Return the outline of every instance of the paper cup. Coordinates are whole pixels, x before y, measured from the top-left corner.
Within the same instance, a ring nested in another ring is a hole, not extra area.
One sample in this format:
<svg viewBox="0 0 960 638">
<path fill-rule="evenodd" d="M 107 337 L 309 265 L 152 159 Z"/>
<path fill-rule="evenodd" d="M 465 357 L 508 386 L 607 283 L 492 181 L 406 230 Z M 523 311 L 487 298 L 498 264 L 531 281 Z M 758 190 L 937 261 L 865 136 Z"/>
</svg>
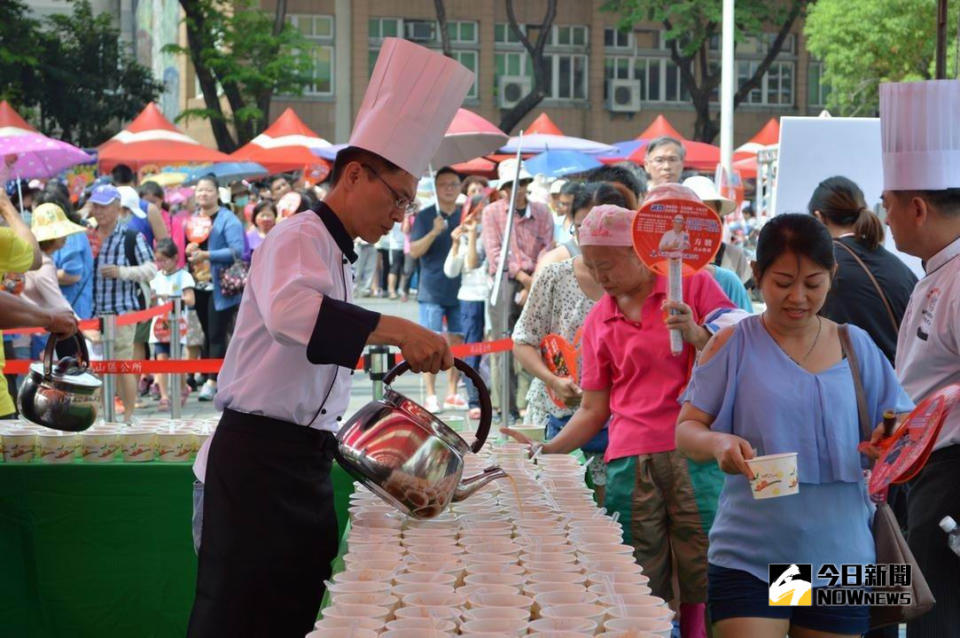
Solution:
<svg viewBox="0 0 960 638">
<path fill-rule="evenodd" d="M 358 629 L 371 630 L 376 632 L 382 628 L 383 624 L 375 619 L 353 618 L 328 618 L 326 617 L 315 622 L 314 629 L 336 629 L 340 631 L 340 636 L 347 635 L 350 629 Z"/>
<path fill-rule="evenodd" d="M 592 635 L 596 630 L 598 626 L 597 622 L 583 618 L 541 618 L 528 624 L 528 632 L 534 634 L 540 632 L 546 633 L 559 632 L 576 632 L 582 635 L 587 634 Z"/>
<path fill-rule="evenodd" d="M 38 435 L 35 454 L 41 463 L 71 463 L 74 459 L 78 444 L 76 434 L 62 434 L 58 432 L 48 431 Z"/>
<path fill-rule="evenodd" d="M 185 431 L 165 431 L 157 434 L 157 456 L 160 462 L 187 462 L 192 458 L 195 435 Z"/>
<path fill-rule="evenodd" d="M 12 429 L 2 435 L 3 443 L 3 456 L 4 462 L 11 463 L 29 463 L 34 459 L 37 436 L 36 432 L 25 429 Z"/>
<path fill-rule="evenodd" d="M 621 632 L 638 631 L 647 632 L 655 636 L 670 637 L 673 627 L 673 623 L 669 620 L 650 618 L 633 617 L 629 618 L 614 618 L 606 620 L 604 624 L 604 630 L 608 632 L 613 631 Z"/>
<path fill-rule="evenodd" d="M 527 437 L 532 441 L 541 442 L 545 441 L 545 427 L 541 426 L 517 425 L 513 425 L 511 429 Z"/>
<path fill-rule="evenodd" d="M 450 620 L 421 618 L 400 618 L 388 622 L 385 626 L 386 630 L 418 630 L 422 632 L 426 630 L 445 632 L 452 635 L 456 628 L 456 624 Z"/>
<path fill-rule="evenodd" d="M 530 611 L 521 608 L 503 607 L 477 607 L 464 610 L 462 615 L 465 621 L 474 620 L 510 620 L 518 622 L 527 622 L 530 618 Z"/>
<path fill-rule="evenodd" d="M 754 479 L 750 481 L 751 491 L 754 499 L 775 498 L 799 493 L 799 485 L 797 473 L 797 453 L 783 453 L 773 455 L 759 456 L 746 461 L 748 465 L 754 474 Z"/>
<path fill-rule="evenodd" d="M 80 434 L 80 449 L 81 457 L 84 462 L 99 463 L 112 462 L 120 448 L 118 430 L 111 428 L 92 428 Z"/>
<path fill-rule="evenodd" d="M 506 619 L 482 619 L 478 620 L 471 620 L 464 622 L 460 625 L 460 634 L 466 636 L 495 636 L 501 638 L 505 638 L 511 636 L 521 636 L 525 633 L 527 625 L 527 621 L 522 621 Z"/>
<path fill-rule="evenodd" d="M 119 436 L 122 455 L 125 462 L 146 462 L 153 461 L 155 457 L 156 435 L 152 430 L 137 428 L 127 428 L 121 432 Z"/>
<path fill-rule="evenodd" d="M 598 625 L 602 622 L 607 614 L 607 608 L 598 604 L 574 604 L 570 605 L 560 605 L 545 607 L 540 610 L 540 618 L 559 619 L 565 619 L 588 620 Z"/>
</svg>

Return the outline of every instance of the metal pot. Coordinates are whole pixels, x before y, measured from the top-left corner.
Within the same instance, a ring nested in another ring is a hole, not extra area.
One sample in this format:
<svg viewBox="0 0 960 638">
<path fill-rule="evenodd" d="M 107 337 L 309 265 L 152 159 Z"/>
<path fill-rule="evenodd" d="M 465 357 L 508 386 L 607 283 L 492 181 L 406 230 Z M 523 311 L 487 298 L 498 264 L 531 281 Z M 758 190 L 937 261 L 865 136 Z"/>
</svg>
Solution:
<svg viewBox="0 0 960 638">
<path fill-rule="evenodd" d="M 43 361 L 31 364 L 30 370 L 19 391 L 17 402 L 21 415 L 31 422 L 54 429 L 75 432 L 86 430 L 95 422 L 99 408 L 102 382 L 98 377 L 89 372 L 89 357 L 84 339 L 77 333 L 73 337 L 78 343 L 79 361 L 72 357 L 66 357 L 53 364 L 54 347 L 59 339 L 51 333 L 45 347 Z"/>
<path fill-rule="evenodd" d="M 452 429 L 437 417 L 413 401 L 389 387 L 390 382 L 411 368 L 404 361 L 388 372 L 384 380 L 384 399 L 371 401 L 350 418 L 337 435 L 338 443 L 337 460 L 346 471 L 384 500 L 409 516 L 420 519 L 432 518 L 445 510 L 452 501 L 462 500 L 493 479 L 506 476 L 499 467 L 490 467 L 480 474 L 461 480 L 464 454 L 481 450 L 489 431 L 492 420 L 492 409 L 488 389 L 477 372 L 462 360 L 455 359 L 453 364 L 474 383 L 478 391 L 481 405 L 481 417 L 475 441 L 469 445 Z"/>
</svg>

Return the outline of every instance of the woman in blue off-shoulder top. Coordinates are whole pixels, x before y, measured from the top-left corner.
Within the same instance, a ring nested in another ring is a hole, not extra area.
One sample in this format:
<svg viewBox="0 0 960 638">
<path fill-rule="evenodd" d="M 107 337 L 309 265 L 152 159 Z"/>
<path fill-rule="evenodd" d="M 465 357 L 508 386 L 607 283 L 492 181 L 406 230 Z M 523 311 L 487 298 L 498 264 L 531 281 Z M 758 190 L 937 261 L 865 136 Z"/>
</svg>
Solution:
<svg viewBox="0 0 960 638">
<path fill-rule="evenodd" d="M 715 459 L 727 474 L 709 540 L 709 607 L 716 637 L 782 638 L 787 633 L 795 637 L 858 635 L 868 630 L 869 609 L 860 607 L 770 606 L 768 564 L 811 564 L 814 589 L 828 584 L 816 574 L 823 564 L 871 564 L 876 560 L 871 529 L 873 510 L 867 495 L 859 451 L 860 431 L 853 377 L 840 343 L 838 325 L 817 315 L 829 290 L 835 263 L 830 234 L 809 215 L 781 215 L 768 222 L 760 233 L 754 275 L 767 306 L 765 311 L 719 333 L 704 350 L 684 396 L 677 431 L 678 448 L 697 461 Z M 871 423 L 881 423 L 883 411 L 908 412 L 914 407 L 898 383 L 889 362 L 864 331 L 852 325 L 847 327 L 860 367 Z M 745 462 L 757 454 L 797 453 L 799 493 L 760 500 L 753 497 L 748 479 L 753 474 Z"/>
</svg>

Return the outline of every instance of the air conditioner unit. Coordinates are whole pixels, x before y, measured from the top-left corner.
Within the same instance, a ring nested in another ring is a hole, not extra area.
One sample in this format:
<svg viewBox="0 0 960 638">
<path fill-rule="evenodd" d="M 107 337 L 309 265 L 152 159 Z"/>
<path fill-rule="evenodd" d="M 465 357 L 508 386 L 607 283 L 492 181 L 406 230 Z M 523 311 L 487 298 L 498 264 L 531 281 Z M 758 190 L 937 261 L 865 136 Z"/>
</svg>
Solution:
<svg viewBox="0 0 960 638">
<path fill-rule="evenodd" d="M 432 42 L 435 37 L 435 31 L 436 23 L 432 21 L 420 20 L 406 20 L 404 23 L 404 31 L 406 39 L 416 42 Z"/>
<path fill-rule="evenodd" d="M 607 108 L 613 112 L 628 112 L 632 113 L 637 112 L 641 109 L 641 88 L 638 80 L 631 80 L 616 79 L 607 81 Z"/>
<path fill-rule="evenodd" d="M 532 91 L 532 78 L 520 76 L 500 76 L 498 85 L 499 105 L 502 108 L 511 108 Z"/>
</svg>

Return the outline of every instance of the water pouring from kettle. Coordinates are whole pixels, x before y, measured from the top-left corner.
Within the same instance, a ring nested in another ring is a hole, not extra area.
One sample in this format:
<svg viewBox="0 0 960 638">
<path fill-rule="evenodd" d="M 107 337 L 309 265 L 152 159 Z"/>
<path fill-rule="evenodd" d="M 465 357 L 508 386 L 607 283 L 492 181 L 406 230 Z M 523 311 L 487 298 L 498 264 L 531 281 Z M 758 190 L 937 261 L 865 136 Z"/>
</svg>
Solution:
<svg viewBox="0 0 960 638">
<path fill-rule="evenodd" d="M 492 480 L 508 476 L 500 467 L 491 466 L 479 474 L 463 478 L 464 454 L 478 452 L 485 443 L 492 421 L 492 408 L 488 389 L 479 374 L 462 360 L 455 359 L 453 364 L 474 383 L 479 393 L 481 416 L 474 442 L 470 445 L 440 419 L 415 402 L 392 389 L 388 384 L 411 368 L 404 361 L 389 371 L 384 380 L 384 399 L 371 401 L 350 418 L 337 435 L 338 445 L 337 460 L 346 471 L 384 500 L 409 516 L 420 519 L 429 519 L 443 512 L 451 503 L 465 499 Z"/>
</svg>

